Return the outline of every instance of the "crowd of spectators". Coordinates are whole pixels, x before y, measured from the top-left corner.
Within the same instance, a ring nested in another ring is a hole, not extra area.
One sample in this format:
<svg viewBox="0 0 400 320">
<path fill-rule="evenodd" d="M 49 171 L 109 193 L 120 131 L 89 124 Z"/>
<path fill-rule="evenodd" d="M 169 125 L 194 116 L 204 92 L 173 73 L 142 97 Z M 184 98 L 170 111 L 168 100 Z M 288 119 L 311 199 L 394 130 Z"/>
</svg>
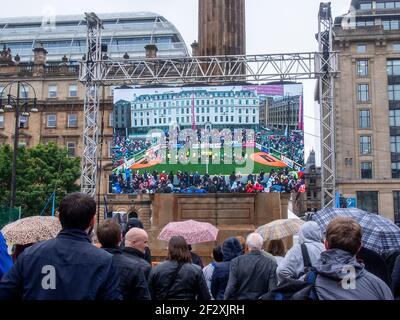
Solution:
<svg viewBox="0 0 400 320">
<path fill-rule="evenodd" d="M 144 140 L 134 140 L 126 137 L 116 136 L 114 140 L 113 150 L 112 154 L 113 164 L 113 168 L 117 168 L 135 156 L 148 149 L 152 145 Z"/>
<path fill-rule="evenodd" d="M 303 132 L 299 131 L 292 131 L 287 135 L 261 135 L 257 138 L 257 142 L 267 149 L 273 149 L 277 151 L 298 164 L 303 165 L 304 163 L 304 137 Z"/>
<path fill-rule="evenodd" d="M 277 193 L 305 192 L 305 186 L 302 172 L 290 172 L 286 168 L 278 171 L 273 169 L 268 175 L 262 170 L 258 175 L 252 174 L 245 176 L 237 175 L 233 172 L 230 176 L 217 175 L 213 176 L 207 175 L 201 175 L 197 172 L 184 172 L 178 171 L 175 175 L 172 171 L 168 174 L 164 172 L 160 173 L 154 171 L 151 173 L 145 172 L 141 174 L 128 169 L 122 169 L 117 172 L 113 172 L 112 177 L 113 193 L 118 194 L 153 193 L 250 193 L 266 192 Z"/>
</svg>

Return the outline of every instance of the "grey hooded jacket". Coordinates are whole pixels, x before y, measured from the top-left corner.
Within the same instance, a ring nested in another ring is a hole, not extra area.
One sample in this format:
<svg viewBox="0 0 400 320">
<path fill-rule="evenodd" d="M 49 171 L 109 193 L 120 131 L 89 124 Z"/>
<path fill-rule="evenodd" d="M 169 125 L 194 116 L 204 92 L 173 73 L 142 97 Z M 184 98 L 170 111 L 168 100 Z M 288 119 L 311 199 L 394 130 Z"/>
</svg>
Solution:
<svg viewBox="0 0 400 320">
<path fill-rule="evenodd" d="M 322 242 L 322 233 L 320 228 L 316 222 L 311 221 L 305 223 L 301 228 L 299 234 L 299 243 L 294 246 L 289 250 L 284 258 L 280 263 L 277 269 L 277 273 L 278 281 L 281 282 L 286 278 L 299 279 L 304 273 L 304 265 L 302 253 L 301 248 L 301 244 L 305 244 L 312 264 L 314 264 L 320 257 L 321 252 L 325 251 L 325 248 Z"/>
<path fill-rule="evenodd" d="M 315 285 L 316 292 L 320 300 L 393 300 L 393 296 L 389 287 L 380 279 L 366 270 L 363 264 L 357 262 L 356 257 L 345 251 L 338 249 L 333 249 L 322 253 L 318 262 L 313 266 L 318 273 Z"/>
</svg>

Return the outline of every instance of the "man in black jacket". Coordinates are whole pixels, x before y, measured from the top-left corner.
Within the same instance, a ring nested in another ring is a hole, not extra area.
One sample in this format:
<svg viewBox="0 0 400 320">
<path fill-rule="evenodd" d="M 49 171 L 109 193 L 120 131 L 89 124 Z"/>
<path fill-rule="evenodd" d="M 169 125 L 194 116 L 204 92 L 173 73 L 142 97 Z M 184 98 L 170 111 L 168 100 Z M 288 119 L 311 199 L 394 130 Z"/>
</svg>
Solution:
<svg viewBox="0 0 400 320">
<path fill-rule="evenodd" d="M 122 251 L 119 247 L 121 240 L 121 228 L 118 223 L 112 220 L 105 220 L 97 229 L 97 237 L 103 249 L 113 255 L 113 260 L 120 277 L 120 290 L 124 300 L 150 300 L 151 298 L 148 288 L 148 285 L 143 271 L 138 264 L 134 263 L 128 258 L 123 255 Z"/>
<path fill-rule="evenodd" d="M 249 253 L 238 257 L 231 261 L 229 277 L 228 283 L 225 292 L 224 300 L 256 300 L 262 295 L 270 291 L 276 287 L 277 283 L 276 271 L 277 265 L 275 261 L 271 258 L 263 255 L 261 251 L 262 249 L 264 240 L 259 234 L 253 233 L 248 236 L 246 242 L 246 246 Z"/>
<path fill-rule="evenodd" d="M 146 261 L 145 257 L 146 247 L 148 247 L 148 236 L 146 231 L 142 229 L 138 228 L 133 228 L 128 231 L 125 237 L 125 246 L 123 250 L 123 254 L 130 259 L 135 263 L 140 266 L 145 275 L 145 278 L 148 280 L 151 269 L 151 264 Z"/>
<path fill-rule="evenodd" d="M 125 246 L 125 237 L 127 233 L 128 233 L 130 229 L 135 228 L 144 229 L 143 223 L 141 222 L 136 213 L 136 217 L 133 217 L 129 219 L 125 229 L 123 232 L 123 238 L 120 249 L 121 248 L 123 250 Z M 152 261 L 151 252 L 148 246 L 146 247 L 145 248 L 145 260 L 151 264 Z"/>
<path fill-rule="evenodd" d="M 62 230 L 55 239 L 40 242 L 25 250 L 18 258 L 16 263 L 6 275 L 0 280 L 0 300 L 7 300 L 11 299 L 22 300 L 114 300 L 122 298 L 119 289 L 119 278 L 114 265 L 112 255 L 96 247 L 92 244 L 89 236 L 92 232 L 95 221 L 96 205 L 95 201 L 87 195 L 79 193 L 73 193 L 65 197 L 62 201 L 59 208 L 59 214 Z"/>
</svg>

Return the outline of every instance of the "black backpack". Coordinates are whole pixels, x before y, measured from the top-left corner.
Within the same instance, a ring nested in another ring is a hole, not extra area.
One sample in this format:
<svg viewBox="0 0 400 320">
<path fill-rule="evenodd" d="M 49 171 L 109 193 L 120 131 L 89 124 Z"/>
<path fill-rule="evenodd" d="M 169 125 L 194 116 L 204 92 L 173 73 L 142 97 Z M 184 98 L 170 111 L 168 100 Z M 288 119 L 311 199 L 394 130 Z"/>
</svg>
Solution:
<svg viewBox="0 0 400 320">
<path fill-rule="evenodd" d="M 318 296 L 315 289 L 315 282 L 317 278 L 318 274 L 316 270 L 312 268 L 311 261 L 306 247 L 303 243 L 301 247 L 304 264 L 305 277 L 304 281 L 300 280 L 287 278 L 282 281 L 279 286 L 267 293 L 260 297 L 260 300 L 318 300 Z"/>
</svg>

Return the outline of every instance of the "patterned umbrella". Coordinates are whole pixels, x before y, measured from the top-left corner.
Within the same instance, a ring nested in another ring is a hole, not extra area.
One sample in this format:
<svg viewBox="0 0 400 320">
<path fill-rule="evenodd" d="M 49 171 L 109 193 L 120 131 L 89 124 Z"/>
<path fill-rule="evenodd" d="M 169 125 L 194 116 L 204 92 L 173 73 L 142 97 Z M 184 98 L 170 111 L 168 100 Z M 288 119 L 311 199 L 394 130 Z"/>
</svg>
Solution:
<svg viewBox="0 0 400 320">
<path fill-rule="evenodd" d="M 34 216 L 18 220 L 12 223 L 5 226 L 2 230 L 3 234 L 7 241 L 13 244 L 18 245 L 24 245 L 50 239 L 55 238 L 61 230 L 61 225 L 58 218 L 51 217 L 47 216 Z"/>
<path fill-rule="evenodd" d="M 195 244 L 213 241 L 216 241 L 219 230 L 216 227 L 209 223 L 205 223 L 192 220 L 180 222 L 172 222 L 165 226 L 158 237 L 158 240 L 168 241 L 174 236 L 180 236 L 184 237 L 188 244 Z"/>
<path fill-rule="evenodd" d="M 399 250 L 400 248 L 400 228 L 387 218 L 358 209 L 325 208 L 319 211 L 314 215 L 312 216 L 312 220 L 318 223 L 325 234 L 327 225 L 335 218 L 339 216 L 351 217 L 359 223 L 362 228 L 362 243 L 364 247 L 375 251 L 381 254 L 386 251 Z"/>
<path fill-rule="evenodd" d="M 305 222 L 299 219 L 280 219 L 267 224 L 260 227 L 256 230 L 256 233 L 259 233 L 264 239 L 266 241 L 281 239 L 291 236 L 298 233 L 301 227 Z"/>
</svg>

